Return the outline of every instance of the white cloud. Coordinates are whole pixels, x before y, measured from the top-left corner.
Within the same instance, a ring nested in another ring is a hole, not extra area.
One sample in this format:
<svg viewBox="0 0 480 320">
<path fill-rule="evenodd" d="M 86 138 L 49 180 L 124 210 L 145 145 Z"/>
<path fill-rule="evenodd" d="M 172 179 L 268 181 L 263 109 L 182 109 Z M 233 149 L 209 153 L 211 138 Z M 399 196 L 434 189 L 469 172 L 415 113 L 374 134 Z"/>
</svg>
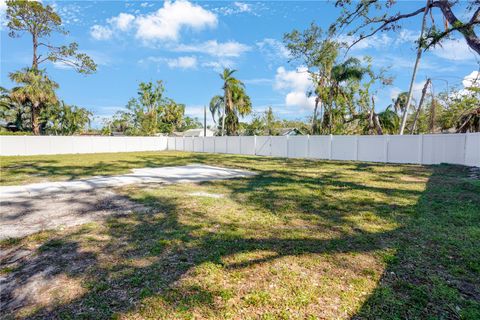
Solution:
<svg viewBox="0 0 480 320">
<path fill-rule="evenodd" d="M 250 12 L 252 10 L 251 5 L 246 3 L 240 2 L 234 2 L 234 6 L 237 7 L 239 12 Z"/>
<path fill-rule="evenodd" d="M 312 96 L 308 97 L 307 93 L 312 87 L 312 81 L 306 69 L 304 68 L 299 68 L 298 70 L 288 71 L 283 67 L 278 67 L 275 77 L 274 89 L 286 91 L 285 102 L 286 106 L 294 106 L 302 108 L 311 109 L 315 106 L 315 98 Z"/>
<path fill-rule="evenodd" d="M 184 56 L 174 59 L 169 59 L 167 60 L 167 64 L 170 68 L 174 68 L 189 69 L 196 68 L 197 64 L 197 58 L 193 56 Z"/>
<path fill-rule="evenodd" d="M 474 71 L 469 74 L 470 75 L 465 76 L 462 82 L 462 83 L 465 88 L 472 87 L 480 87 L 480 72 L 478 71 Z"/>
<path fill-rule="evenodd" d="M 252 13 L 256 15 L 254 10 L 253 9 L 252 4 L 237 1 L 232 4 L 228 6 L 220 7 L 213 9 L 212 11 L 216 12 L 223 15 L 231 15 L 243 13 Z"/>
<path fill-rule="evenodd" d="M 0 0 L 0 13 L 4 13 L 6 10 L 6 1 L 4 0 Z"/>
<path fill-rule="evenodd" d="M 183 56 L 174 58 L 157 57 L 151 56 L 144 59 L 138 61 L 139 64 L 151 64 L 149 63 L 157 64 L 157 67 L 162 64 L 166 64 L 168 67 L 172 68 L 189 69 L 193 69 L 197 68 L 198 62 L 197 58 L 194 56 Z"/>
<path fill-rule="evenodd" d="M 181 44 L 175 47 L 173 51 L 184 52 L 194 52 L 206 54 L 213 56 L 220 57 L 237 57 L 245 52 L 250 50 L 251 48 L 244 44 L 234 41 L 230 41 L 222 43 L 217 42 L 217 40 L 210 40 L 205 42 L 196 44 Z"/>
<path fill-rule="evenodd" d="M 117 30 L 125 31 L 129 30 L 132 26 L 132 22 L 135 20 L 135 16 L 131 14 L 125 13 L 120 13 L 118 16 L 107 19 L 107 22 L 113 27 L 119 29 Z"/>
<path fill-rule="evenodd" d="M 311 96 L 309 97 L 304 93 L 306 92 L 293 91 L 295 92 L 290 92 L 286 95 L 285 100 L 286 107 L 287 106 L 296 106 L 307 109 L 313 109 L 315 104 L 315 97 Z"/>
<path fill-rule="evenodd" d="M 210 68 L 214 70 L 216 72 L 220 72 L 225 68 L 229 68 L 231 69 L 235 67 L 235 63 L 232 60 L 228 59 L 220 59 L 216 61 L 209 61 L 202 63 L 202 67 Z"/>
<path fill-rule="evenodd" d="M 265 56 L 266 60 L 273 63 L 276 62 L 283 62 L 289 59 L 290 55 L 288 50 L 283 43 L 275 39 L 271 38 L 266 38 L 261 41 L 256 42 L 256 45 L 263 56 Z"/>
<path fill-rule="evenodd" d="M 472 71 L 471 73 L 463 78 L 462 83 L 464 88 L 452 94 L 454 96 L 463 96 L 472 94 L 472 90 L 469 90 L 469 88 L 480 88 L 480 72 L 478 71 Z"/>
<path fill-rule="evenodd" d="M 166 40 L 178 40 L 180 32 L 183 28 L 191 28 L 195 30 L 200 30 L 207 27 L 215 27 L 218 21 L 215 14 L 197 5 L 184 0 L 180 0 L 175 2 L 165 1 L 163 7 L 153 13 L 137 17 L 136 22 L 137 28 L 136 37 L 145 41 Z"/>
<path fill-rule="evenodd" d="M 91 33 L 92 37 L 98 40 L 107 40 L 118 34 L 134 29 L 136 38 L 141 39 L 144 43 L 149 44 L 153 41 L 176 41 L 180 36 L 181 29 L 189 28 L 195 30 L 200 30 L 207 27 L 215 27 L 218 21 L 215 14 L 197 5 L 185 0 L 179 0 L 174 2 L 170 1 L 165 1 L 163 7 L 151 13 L 136 16 L 128 13 L 121 13 L 117 16 L 107 19 L 105 25 L 95 25 L 91 27 Z"/>
<path fill-rule="evenodd" d="M 452 39 L 450 40 L 446 40 L 441 43 L 441 46 L 437 45 L 432 51 L 435 55 L 439 57 L 447 60 L 458 61 L 468 61 L 475 60 L 476 56 L 472 49 L 468 46 L 465 40 Z"/>
<path fill-rule="evenodd" d="M 305 91 L 312 86 L 312 82 L 306 68 L 300 68 L 296 70 L 288 71 L 283 67 L 278 67 L 275 77 L 275 81 L 274 88 L 277 89 L 293 89 L 297 91 Z"/>
<path fill-rule="evenodd" d="M 253 78 L 255 79 L 250 79 L 242 80 L 245 84 L 258 85 L 265 85 L 272 84 L 273 82 L 273 80 L 269 78 Z"/>
<path fill-rule="evenodd" d="M 7 6 L 6 5 L 6 1 L 4 0 L 0 0 L 0 30 L 2 30 L 4 26 L 5 26 L 7 22 L 6 21 L 6 10 Z"/>
<path fill-rule="evenodd" d="M 111 28 L 105 26 L 97 25 L 93 25 L 90 29 L 90 33 L 93 38 L 97 40 L 108 40 L 112 38 L 113 34 L 113 32 Z"/>
</svg>

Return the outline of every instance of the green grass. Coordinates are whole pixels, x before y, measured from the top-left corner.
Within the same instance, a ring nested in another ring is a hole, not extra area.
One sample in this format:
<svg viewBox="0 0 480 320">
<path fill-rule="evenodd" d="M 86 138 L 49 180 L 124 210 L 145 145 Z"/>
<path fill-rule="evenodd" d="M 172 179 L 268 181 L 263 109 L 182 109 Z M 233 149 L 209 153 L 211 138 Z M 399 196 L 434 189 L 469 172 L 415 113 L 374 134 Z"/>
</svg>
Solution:
<svg viewBox="0 0 480 320">
<path fill-rule="evenodd" d="M 259 175 L 249 178 L 194 184 L 142 187 L 130 186 L 119 191 L 152 208 L 152 213 L 133 214 L 56 232 L 46 232 L 15 241 L 3 241 L 2 248 L 20 247 L 34 249 L 36 253 L 30 260 L 2 272 L 30 279 L 49 267 L 58 270 L 49 280 L 62 279 L 61 286 L 46 292 L 63 298 L 42 300 L 10 313 L 19 317 L 150 319 L 450 319 L 479 319 L 480 315 L 480 188 L 478 181 L 468 178 L 468 169 L 460 166 L 417 166 L 298 160 L 271 158 L 165 152 L 117 154 L 2 158 L 2 185 L 48 180 L 72 179 L 94 175 L 124 173 L 131 168 L 202 163 L 255 170 Z M 219 199 L 190 196 L 198 191 L 225 195 Z"/>
</svg>

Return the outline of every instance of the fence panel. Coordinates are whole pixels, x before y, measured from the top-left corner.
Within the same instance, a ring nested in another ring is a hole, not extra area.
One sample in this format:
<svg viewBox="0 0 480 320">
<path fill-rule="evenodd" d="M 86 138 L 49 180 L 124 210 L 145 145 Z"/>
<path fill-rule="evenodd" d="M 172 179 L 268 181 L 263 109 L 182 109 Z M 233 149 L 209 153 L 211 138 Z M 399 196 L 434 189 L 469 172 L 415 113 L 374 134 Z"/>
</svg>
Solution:
<svg viewBox="0 0 480 320">
<path fill-rule="evenodd" d="M 283 136 L 275 136 L 271 137 L 271 154 L 272 156 L 281 157 L 287 157 L 287 137 Z"/>
<path fill-rule="evenodd" d="M 329 136 L 310 136 L 309 151 L 309 157 L 315 159 L 330 159 L 331 157 L 331 137 Z"/>
<path fill-rule="evenodd" d="M 357 143 L 357 157 L 359 161 L 384 162 L 386 161 L 387 141 L 388 136 L 359 136 Z"/>
<path fill-rule="evenodd" d="M 332 136 L 331 155 L 331 159 L 338 160 L 357 160 L 357 151 L 356 147 L 357 141 L 357 136 Z"/>
<path fill-rule="evenodd" d="M 78 153 L 82 154 L 87 153 L 93 153 L 93 149 L 92 146 L 94 143 L 94 137 L 84 136 L 73 136 L 71 137 L 71 141 L 73 152 L 71 153 Z"/>
<path fill-rule="evenodd" d="M 309 137 L 307 136 L 292 136 L 288 138 L 288 157 L 291 158 L 307 158 L 309 153 Z"/>
<path fill-rule="evenodd" d="M 193 141 L 194 141 L 194 152 L 203 152 L 203 137 L 195 137 Z"/>
<path fill-rule="evenodd" d="M 223 137 L 215 137 L 215 152 L 218 153 L 227 153 L 227 137 L 225 136 L 221 136 Z"/>
<path fill-rule="evenodd" d="M 216 137 L 205 137 L 204 144 L 204 150 L 205 152 L 214 153 L 215 151 L 215 141 Z"/>
<path fill-rule="evenodd" d="M 192 137 L 184 137 L 184 151 L 188 152 L 192 152 L 194 151 L 194 147 L 193 143 L 194 143 L 193 139 L 195 139 Z"/>
<path fill-rule="evenodd" d="M 20 155 L 26 155 L 28 154 L 26 148 L 26 140 L 24 136 L 1 136 L 0 151 L 1 155 L 5 156 Z"/>
<path fill-rule="evenodd" d="M 464 164 L 465 160 L 465 146 L 466 134 L 460 134 L 456 135 L 423 135 L 422 156 L 422 164 L 437 164 L 441 163 Z"/>
<path fill-rule="evenodd" d="M 226 152 L 230 154 L 241 154 L 241 144 L 240 137 L 238 136 L 230 136 L 226 137 L 227 144 L 226 148 Z"/>
<path fill-rule="evenodd" d="M 476 166 L 480 167 L 480 133 L 468 133 L 466 137 L 465 154 L 465 165 Z"/>
<path fill-rule="evenodd" d="M 256 147 L 255 153 L 256 155 L 269 156 L 271 155 L 271 137 L 267 136 L 257 136 L 256 139 Z"/>
<path fill-rule="evenodd" d="M 175 139 L 175 137 L 167 137 L 167 150 L 176 150 Z"/>
<path fill-rule="evenodd" d="M 159 151 L 162 150 L 167 150 L 168 148 L 168 142 L 167 137 L 147 137 L 147 140 L 152 139 L 150 140 L 155 141 L 154 148 L 149 150 Z M 142 138 L 141 136 L 140 138 Z"/>
<path fill-rule="evenodd" d="M 256 137 L 252 136 L 241 136 L 240 139 L 240 144 L 241 154 L 248 155 L 255 155 L 255 143 Z"/>
<path fill-rule="evenodd" d="M 398 163 L 417 163 L 417 164 L 421 162 L 421 153 L 419 152 L 422 145 L 421 142 L 421 136 L 415 135 L 408 135 L 398 136 L 391 135 L 393 136 L 389 136 L 388 149 L 388 156 L 387 162 Z"/>
<path fill-rule="evenodd" d="M 184 144 L 184 138 L 182 137 L 175 137 L 175 150 L 178 151 L 185 151 Z"/>
</svg>

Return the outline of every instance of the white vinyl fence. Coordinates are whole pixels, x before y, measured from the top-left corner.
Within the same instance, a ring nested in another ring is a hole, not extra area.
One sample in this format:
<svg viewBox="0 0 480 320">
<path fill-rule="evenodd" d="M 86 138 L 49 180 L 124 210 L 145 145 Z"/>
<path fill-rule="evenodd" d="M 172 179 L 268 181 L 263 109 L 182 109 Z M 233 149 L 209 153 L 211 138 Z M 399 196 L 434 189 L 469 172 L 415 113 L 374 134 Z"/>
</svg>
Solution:
<svg viewBox="0 0 480 320">
<path fill-rule="evenodd" d="M 407 135 L 361 136 L 239 136 L 217 137 L 118 137 L 84 136 L 0 136 L 0 155 L 27 155 L 84 153 L 150 151 L 171 150 L 193 152 L 219 153 L 316 159 L 341 160 L 351 160 L 393 163 L 435 164 L 444 163 L 459 164 L 480 167 L 480 133 L 469 133 L 465 134 Z"/>
<path fill-rule="evenodd" d="M 119 152 L 148 151 L 162 151 L 167 149 L 167 142 L 166 137 L 120 137 L 98 136 L 0 136 L 0 155 L 4 156 L 11 155 L 34 155 L 57 154 L 94 153 Z"/>
</svg>

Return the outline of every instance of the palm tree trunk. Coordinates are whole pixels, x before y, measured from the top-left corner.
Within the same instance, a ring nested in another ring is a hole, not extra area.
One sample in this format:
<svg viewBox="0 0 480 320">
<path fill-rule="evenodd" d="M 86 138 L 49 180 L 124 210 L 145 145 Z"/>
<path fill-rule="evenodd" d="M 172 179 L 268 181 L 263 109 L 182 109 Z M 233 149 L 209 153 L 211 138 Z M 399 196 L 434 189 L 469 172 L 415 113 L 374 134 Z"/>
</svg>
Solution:
<svg viewBox="0 0 480 320">
<path fill-rule="evenodd" d="M 428 87 L 431 82 L 431 80 L 432 79 L 428 78 L 422 90 L 422 95 L 420 100 L 419 105 L 417 109 L 412 127 L 411 134 L 414 134 L 416 129 L 416 126 L 418 119 L 424 100 L 426 93 Z"/>
<path fill-rule="evenodd" d="M 421 31 L 418 43 L 417 54 L 413 72 L 410 84 L 408 97 L 407 100 L 404 112 L 403 113 L 401 125 L 399 135 L 403 135 L 406 123 L 408 112 L 411 102 L 413 94 L 413 86 L 415 81 L 418 68 L 422 53 L 422 46 L 423 36 L 425 28 L 427 14 L 430 8 L 429 4 L 431 0 L 427 0 L 427 4 L 425 7 L 422 23 Z"/>
<path fill-rule="evenodd" d="M 38 116 L 38 112 L 39 106 L 38 104 L 33 104 L 31 110 L 31 117 L 32 127 L 32 131 L 34 135 L 40 135 L 40 128 Z"/>
<path fill-rule="evenodd" d="M 227 98 L 228 92 L 226 87 L 224 90 L 224 100 L 223 109 L 222 126 L 222 136 L 226 135 L 225 134 L 225 126 L 226 110 L 226 106 L 228 102 L 228 96 Z"/>
</svg>

